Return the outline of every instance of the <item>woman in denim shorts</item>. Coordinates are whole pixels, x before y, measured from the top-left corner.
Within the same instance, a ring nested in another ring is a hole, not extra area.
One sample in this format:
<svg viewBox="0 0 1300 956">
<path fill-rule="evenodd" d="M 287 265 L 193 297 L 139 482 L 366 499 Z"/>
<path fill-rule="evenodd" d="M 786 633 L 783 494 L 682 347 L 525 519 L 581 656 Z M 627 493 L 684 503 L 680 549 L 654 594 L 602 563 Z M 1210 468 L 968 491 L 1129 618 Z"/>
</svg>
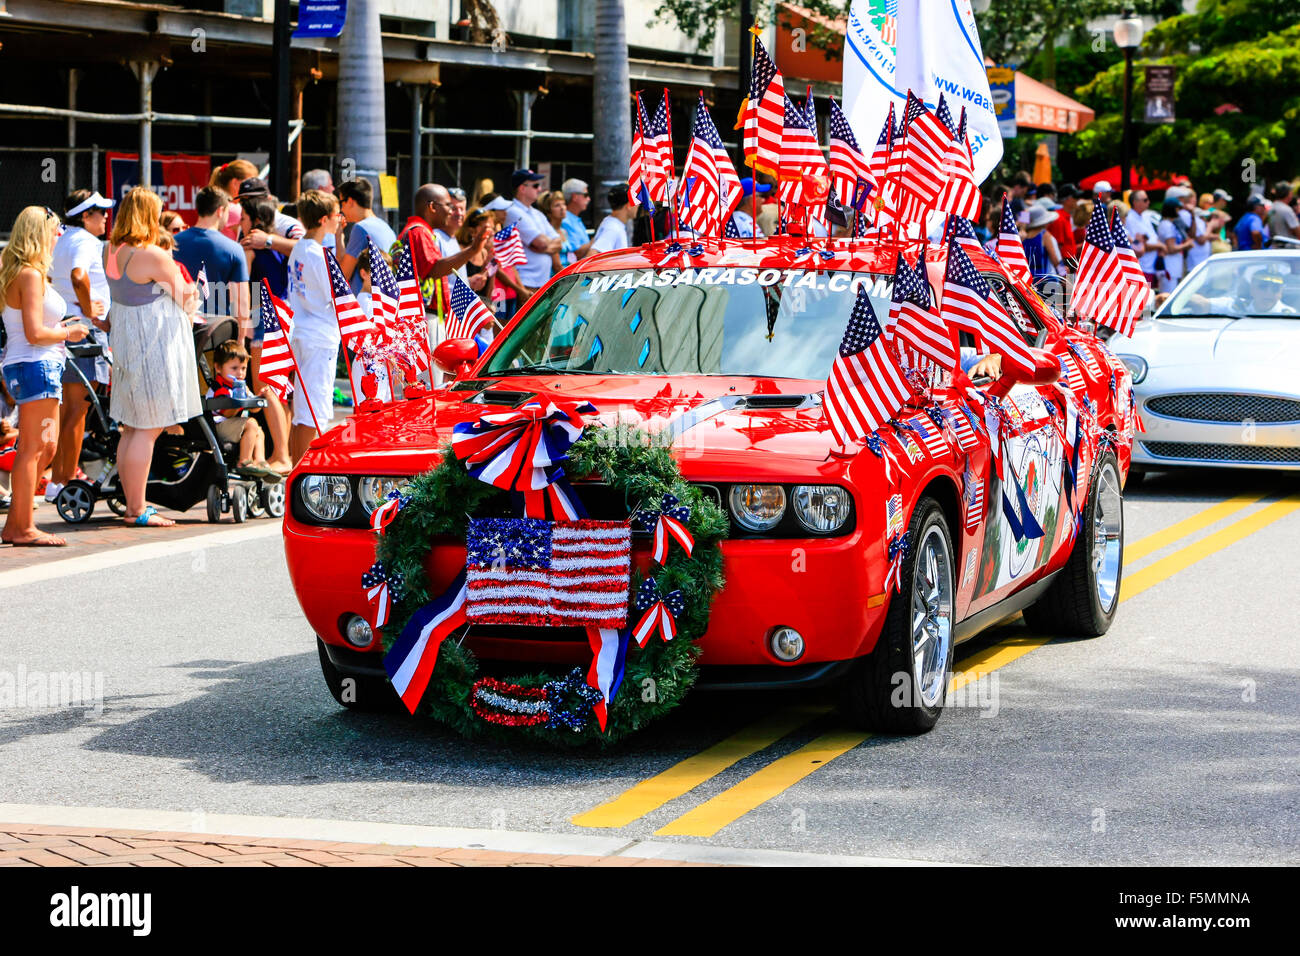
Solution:
<svg viewBox="0 0 1300 956">
<path fill-rule="evenodd" d="M 12 500 L 0 540 L 18 546 L 65 546 L 65 539 L 42 532 L 35 527 L 33 505 L 38 475 L 50 464 L 56 449 L 66 341 L 81 341 L 90 329 L 82 323 L 62 324 L 67 302 L 48 283 L 48 273 L 60 219 L 56 214 L 38 205 L 24 208 L 14 223 L 9 243 L 0 254 L 0 291 L 7 342 L 0 372 L 19 409 L 19 435 L 12 476 Z"/>
</svg>

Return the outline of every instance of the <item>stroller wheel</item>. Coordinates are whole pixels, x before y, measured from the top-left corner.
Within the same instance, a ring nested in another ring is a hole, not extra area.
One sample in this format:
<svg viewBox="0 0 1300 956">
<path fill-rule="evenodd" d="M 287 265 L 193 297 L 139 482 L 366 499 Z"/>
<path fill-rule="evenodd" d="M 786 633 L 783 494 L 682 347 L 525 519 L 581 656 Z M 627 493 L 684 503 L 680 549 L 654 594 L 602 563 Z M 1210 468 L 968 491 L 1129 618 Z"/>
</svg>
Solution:
<svg viewBox="0 0 1300 956">
<path fill-rule="evenodd" d="M 94 487 L 87 482 L 79 480 L 74 480 L 67 483 L 57 496 L 55 504 L 59 515 L 68 523 L 82 523 L 88 520 L 92 513 L 96 498 Z"/>
<path fill-rule="evenodd" d="M 214 484 L 208 487 L 206 503 L 206 510 L 207 518 L 210 523 L 217 523 L 221 521 L 223 506 L 223 495 L 219 487 Z"/>
<path fill-rule="evenodd" d="M 284 481 L 269 485 L 263 485 L 260 496 L 263 508 L 268 516 L 272 518 L 279 518 L 284 516 L 286 496 Z"/>
<path fill-rule="evenodd" d="M 261 491 L 254 490 L 248 495 L 247 500 L 248 516 L 252 518 L 260 518 L 266 515 L 265 507 L 263 501 L 264 495 Z"/>
<path fill-rule="evenodd" d="M 124 498 L 119 494 L 107 498 L 107 504 L 110 510 L 116 515 L 120 517 L 124 517 L 126 513 L 126 503 Z"/>
<path fill-rule="evenodd" d="M 235 523 L 243 523 L 248 515 L 248 497 L 246 488 L 242 486 L 233 486 L 230 493 L 230 509 L 232 517 Z"/>
</svg>

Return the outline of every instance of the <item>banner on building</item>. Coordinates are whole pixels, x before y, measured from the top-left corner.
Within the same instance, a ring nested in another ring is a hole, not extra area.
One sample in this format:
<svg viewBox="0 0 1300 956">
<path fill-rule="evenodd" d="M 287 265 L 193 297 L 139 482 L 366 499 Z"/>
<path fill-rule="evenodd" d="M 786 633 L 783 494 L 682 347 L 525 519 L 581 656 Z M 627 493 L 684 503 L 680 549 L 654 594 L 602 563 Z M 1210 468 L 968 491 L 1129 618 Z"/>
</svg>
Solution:
<svg viewBox="0 0 1300 956">
<path fill-rule="evenodd" d="M 297 37 L 326 38 L 339 37 L 345 24 L 347 8 L 346 0 L 300 0 L 298 14 L 298 24 L 292 36 Z"/>
<path fill-rule="evenodd" d="M 1013 138 L 1017 136 L 1017 107 L 1015 93 L 1015 70 L 1006 66 L 993 66 L 986 68 L 994 111 L 996 116 L 999 133 L 1002 138 Z"/>
<path fill-rule="evenodd" d="M 944 2 L 915 0 L 851 0 L 846 30 L 846 47 L 843 60 L 843 108 L 860 143 L 875 143 L 892 101 L 901 110 L 910 88 L 933 109 L 942 93 L 955 120 L 965 106 L 976 181 L 980 182 L 995 168 L 1002 156 L 1003 146 L 993 108 L 976 24 L 969 0 Z"/>
<path fill-rule="evenodd" d="M 167 209 L 177 211 L 188 226 L 196 222 L 195 199 L 198 192 L 208 184 L 212 168 L 211 156 L 207 155 L 156 155 L 152 156 L 150 181 L 153 190 L 159 194 Z M 119 202 L 129 190 L 140 183 L 138 153 L 107 152 L 106 156 L 107 166 L 106 176 L 107 196 Z"/>
<path fill-rule="evenodd" d="M 1156 124 L 1173 123 L 1175 118 L 1174 90 L 1176 67 L 1167 65 L 1148 65 L 1145 69 L 1146 102 L 1144 119 L 1146 123 Z"/>
</svg>

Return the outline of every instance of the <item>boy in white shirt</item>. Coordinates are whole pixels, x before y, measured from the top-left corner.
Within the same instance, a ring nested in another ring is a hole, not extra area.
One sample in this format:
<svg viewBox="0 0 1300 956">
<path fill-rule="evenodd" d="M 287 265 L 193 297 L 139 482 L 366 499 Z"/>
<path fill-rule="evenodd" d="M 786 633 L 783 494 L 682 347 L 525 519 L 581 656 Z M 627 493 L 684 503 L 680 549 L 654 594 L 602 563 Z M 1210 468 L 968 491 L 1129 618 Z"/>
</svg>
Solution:
<svg viewBox="0 0 1300 956">
<path fill-rule="evenodd" d="M 324 236 L 337 232 L 340 216 L 337 200 L 331 194 L 310 190 L 299 195 L 298 211 L 306 233 L 294 246 L 288 262 L 288 303 L 294 315 L 290 342 L 299 372 L 293 402 L 290 454 L 296 464 L 317 436 L 317 423 L 325 430 L 332 419 L 335 370 L 341 339 L 322 242 Z"/>
</svg>

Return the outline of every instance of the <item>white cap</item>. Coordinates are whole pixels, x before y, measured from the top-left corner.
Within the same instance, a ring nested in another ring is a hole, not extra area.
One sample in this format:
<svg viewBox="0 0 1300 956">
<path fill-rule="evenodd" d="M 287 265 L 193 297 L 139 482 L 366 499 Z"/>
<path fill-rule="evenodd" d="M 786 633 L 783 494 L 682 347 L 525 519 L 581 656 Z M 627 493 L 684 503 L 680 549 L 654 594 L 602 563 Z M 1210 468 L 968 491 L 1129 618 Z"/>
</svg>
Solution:
<svg viewBox="0 0 1300 956">
<path fill-rule="evenodd" d="M 1093 190 L 1094 194 L 1107 193 L 1115 192 L 1112 186 L 1107 180 L 1101 180 L 1096 183 Z"/>
<path fill-rule="evenodd" d="M 588 190 L 588 185 L 586 182 L 576 178 L 569 178 L 562 183 L 561 190 L 566 202 L 575 194 L 583 193 Z"/>
<path fill-rule="evenodd" d="M 109 200 L 104 197 L 96 190 L 86 199 L 74 207 L 65 212 L 65 216 L 69 218 L 80 214 L 92 208 L 111 209 L 114 205 L 113 201 Z"/>
<path fill-rule="evenodd" d="M 511 200 L 504 196 L 498 196 L 481 207 L 482 208 L 491 211 L 500 211 L 509 209 L 513 204 Z"/>
</svg>

